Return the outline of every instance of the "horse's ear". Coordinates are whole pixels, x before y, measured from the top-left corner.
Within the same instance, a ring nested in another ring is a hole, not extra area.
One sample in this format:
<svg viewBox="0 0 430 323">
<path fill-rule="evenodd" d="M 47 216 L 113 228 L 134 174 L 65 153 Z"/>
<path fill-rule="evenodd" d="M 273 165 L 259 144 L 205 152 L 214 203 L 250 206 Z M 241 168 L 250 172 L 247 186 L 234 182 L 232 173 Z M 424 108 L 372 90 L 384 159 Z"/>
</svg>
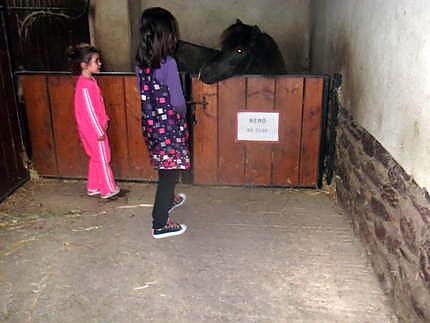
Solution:
<svg viewBox="0 0 430 323">
<path fill-rule="evenodd" d="M 237 17 L 236 24 L 243 24 L 243 22 L 238 18 Z"/>
<path fill-rule="evenodd" d="M 261 33 L 261 32 L 260 28 L 256 25 L 254 25 L 253 28 L 254 30 L 260 33 Z"/>
</svg>

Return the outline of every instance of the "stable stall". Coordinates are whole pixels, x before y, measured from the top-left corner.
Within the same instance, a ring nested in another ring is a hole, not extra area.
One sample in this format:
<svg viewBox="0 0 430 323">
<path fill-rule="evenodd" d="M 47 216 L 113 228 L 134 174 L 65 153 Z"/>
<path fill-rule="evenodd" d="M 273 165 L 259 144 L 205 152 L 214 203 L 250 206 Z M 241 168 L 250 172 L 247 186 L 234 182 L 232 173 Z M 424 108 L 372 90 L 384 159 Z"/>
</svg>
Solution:
<svg viewBox="0 0 430 323">
<path fill-rule="evenodd" d="M 324 93 L 328 85 L 328 77 L 315 75 L 280 75 L 271 77 L 257 76 L 245 76 L 235 77 L 210 85 L 193 78 L 190 89 L 185 88 L 185 93 L 191 92 L 188 120 L 193 120 L 192 135 L 193 161 L 192 182 L 196 184 L 285 186 L 292 187 L 316 187 L 321 175 L 321 142 L 324 125 Z M 41 176 L 66 178 L 82 178 L 86 176 L 86 157 L 80 145 L 74 121 L 73 104 L 74 76 L 66 73 L 27 73 L 20 73 L 22 83 L 33 152 L 32 162 L 36 170 Z M 117 178 L 124 180 L 155 181 L 157 176 L 151 165 L 140 127 L 140 105 L 135 76 L 129 73 L 103 73 L 97 77 L 103 92 L 108 115 L 111 119 L 109 134 L 112 151 L 112 166 Z"/>
</svg>

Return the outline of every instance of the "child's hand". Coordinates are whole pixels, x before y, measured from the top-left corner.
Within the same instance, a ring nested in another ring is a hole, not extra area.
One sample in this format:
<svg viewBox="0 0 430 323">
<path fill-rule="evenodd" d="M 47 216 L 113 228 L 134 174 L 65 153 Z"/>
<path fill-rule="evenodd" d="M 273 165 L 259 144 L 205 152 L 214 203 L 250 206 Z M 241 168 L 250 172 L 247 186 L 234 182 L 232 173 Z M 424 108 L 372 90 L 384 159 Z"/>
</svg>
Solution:
<svg viewBox="0 0 430 323">
<path fill-rule="evenodd" d="M 100 141 L 104 141 L 105 140 L 105 136 L 104 135 L 97 138 L 99 139 L 96 140 Z"/>
</svg>

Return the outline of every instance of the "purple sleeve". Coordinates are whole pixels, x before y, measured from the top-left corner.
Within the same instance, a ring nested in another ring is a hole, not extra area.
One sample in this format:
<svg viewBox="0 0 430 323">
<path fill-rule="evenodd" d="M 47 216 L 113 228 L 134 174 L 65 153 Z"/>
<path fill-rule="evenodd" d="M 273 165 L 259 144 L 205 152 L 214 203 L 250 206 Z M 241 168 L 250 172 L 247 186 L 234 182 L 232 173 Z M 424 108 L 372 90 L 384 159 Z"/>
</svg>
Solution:
<svg viewBox="0 0 430 323">
<path fill-rule="evenodd" d="M 182 89 L 178 70 L 176 61 L 172 58 L 168 57 L 165 62 L 156 72 L 155 76 L 159 82 L 168 86 L 170 97 L 172 107 L 179 113 L 184 114 L 186 113 L 186 105 Z"/>
</svg>

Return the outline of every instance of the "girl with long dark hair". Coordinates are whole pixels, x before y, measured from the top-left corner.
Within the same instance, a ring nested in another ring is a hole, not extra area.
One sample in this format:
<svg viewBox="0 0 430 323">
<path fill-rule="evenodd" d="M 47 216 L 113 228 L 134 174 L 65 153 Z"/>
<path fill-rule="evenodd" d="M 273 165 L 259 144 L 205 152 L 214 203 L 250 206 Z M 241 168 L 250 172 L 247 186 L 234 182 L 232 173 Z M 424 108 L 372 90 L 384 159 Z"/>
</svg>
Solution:
<svg viewBox="0 0 430 323">
<path fill-rule="evenodd" d="M 185 232 L 188 227 L 184 224 L 175 223 L 169 215 L 173 209 L 181 205 L 185 202 L 186 197 L 184 193 L 175 194 L 175 188 L 180 170 L 190 169 L 190 161 L 188 143 L 188 129 L 185 121 L 186 107 L 178 72 L 177 64 L 173 56 L 179 36 L 177 21 L 171 13 L 162 8 L 148 8 L 142 14 L 140 24 L 140 31 L 141 37 L 136 56 L 137 66 L 136 70 L 141 98 L 142 116 L 141 124 L 146 143 L 150 153 L 153 165 L 158 171 L 159 178 L 152 215 L 153 219 L 152 232 L 153 237 L 158 239 L 181 234 Z"/>
</svg>

